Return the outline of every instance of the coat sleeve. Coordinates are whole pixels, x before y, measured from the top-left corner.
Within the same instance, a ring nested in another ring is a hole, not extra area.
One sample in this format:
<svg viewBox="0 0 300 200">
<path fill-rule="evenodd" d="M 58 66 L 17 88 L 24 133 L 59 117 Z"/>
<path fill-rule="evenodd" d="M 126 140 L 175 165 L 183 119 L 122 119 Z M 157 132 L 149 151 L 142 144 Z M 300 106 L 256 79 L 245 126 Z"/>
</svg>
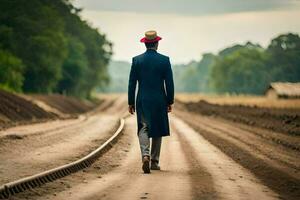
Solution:
<svg viewBox="0 0 300 200">
<path fill-rule="evenodd" d="M 134 107 L 135 103 L 135 93 L 137 81 L 136 67 L 135 60 L 133 57 L 132 62 L 129 78 L 128 91 L 128 105 L 133 105 Z"/>
<path fill-rule="evenodd" d="M 174 88 L 173 75 L 171 66 L 169 58 L 167 60 L 167 65 L 165 77 L 165 84 L 166 88 L 167 100 L 168 105 L 170 105 L 174 103 Z"/>
</svg>

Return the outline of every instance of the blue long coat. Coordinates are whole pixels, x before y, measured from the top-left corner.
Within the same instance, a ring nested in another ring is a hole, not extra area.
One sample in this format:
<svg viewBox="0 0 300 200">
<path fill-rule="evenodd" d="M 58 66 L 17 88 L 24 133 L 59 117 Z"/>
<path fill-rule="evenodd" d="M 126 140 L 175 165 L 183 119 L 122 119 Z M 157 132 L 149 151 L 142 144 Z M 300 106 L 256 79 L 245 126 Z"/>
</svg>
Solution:
<svg viewBox="0 0 300 200">
<path fill-rule="evenodd" d="M 171 65 L 168 57 L 158 53 L 155 50 L 149 49 L 146 52 L 133 58 L 129 79 L 128 92 L 128 105 L 135 105 L 137 115 L 138 133 L 142 127 L 141 119 L 142 115 L 148 127 L 148 137 L 155 137 L 170 136 L 167 106 L 173 104 L 174 100 L 174 86 Z M 136 102 L 135 101 L 136 84 L 138 83 L 138 92 Z"/>
</svg>

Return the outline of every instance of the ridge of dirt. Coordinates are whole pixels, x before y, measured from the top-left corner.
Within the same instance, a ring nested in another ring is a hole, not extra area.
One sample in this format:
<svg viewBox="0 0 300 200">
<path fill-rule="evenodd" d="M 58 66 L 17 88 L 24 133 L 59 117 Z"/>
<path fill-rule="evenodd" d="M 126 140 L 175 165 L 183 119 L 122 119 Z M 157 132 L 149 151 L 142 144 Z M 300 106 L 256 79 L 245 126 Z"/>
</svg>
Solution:
<svg viewBox="0 0 300 200">
<path fill-rule="evenodd" d="M 0 129 L 6 128 L 11 126 L 15 124 L 21 124 L 27 122 L 34 122 L 52 119 L 56 118 L 57 116 L 56 114 L 49 112 L 46 111 L 29 101 L 17 95 L 1 90 L 0 91 Z"/>
<path fill-rule="evenodd" d="M 261 108 L 256 106 L 234 105 L 218 105 L 209 103 L 203 100 L 201 100 L 198 102 L 183 103 L 183 102 L 177 100 L 178 103 L 183 105 L 189 111 L 195 113 L 199 113 L 203 115 L 210 116 L 215 116 L 230 120 L 234 122 L 237 122 L 252 126 L 263 128 L 282 133 L 299 136 L 300 134 L 300 109 L 294 109 L 272 108 Z"/>
<path fill-rule="evenodd" d="M 67 114 L 79 114 L 87 112 L 95 108 L 98 104 L 99 103 L 94 103 L 90 101 L 86 100 L 80 100 L 76 98 L 68 96 L 64 96 L 59 94 L 52 94 L 48 95 L 32 95 L 30 96 L 34 98 L 32 99 L 36 99 L 45 103 L 51 107 L 56 109 L 61 112 Z"/>
<path fill-rule="evenodd" d="M 76 118 L 80 114 L 86 113 L 94 109 L 104 102 L 102 101 L 104 100 L 96 99 L 92 101 L 78 99 L 74 97 L 65 96 L 58 94 L 43 95 L 39 94 L 30 95 L 22 94 L 16 94 L 2 90 L 0 90 L 0 130 L 6 129 L 10 127 L 27 124 L 43 122 L 50 120 L 59 119 L 63 119 Z"/>
</svg>

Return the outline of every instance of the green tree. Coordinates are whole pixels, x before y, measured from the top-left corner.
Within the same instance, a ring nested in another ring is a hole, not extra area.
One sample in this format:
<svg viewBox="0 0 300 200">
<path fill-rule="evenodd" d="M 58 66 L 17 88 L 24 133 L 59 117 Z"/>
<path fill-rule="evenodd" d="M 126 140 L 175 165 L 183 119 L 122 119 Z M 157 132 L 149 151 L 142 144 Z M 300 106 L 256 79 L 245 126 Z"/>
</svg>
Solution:
<svg viewBox="0 0 300 200">
<path fill-rule="evenodd" d="M 209 85 L 209 79 L 212 67 L 215 59 L 214 55 L 210 53 L 207 53 L 202 55 L 202 59 L 199 61 L 193 61 L 187 64 L 179 65 L 174 65 L 173 68 L 175 83 L 175 87 L 177 91 L 182 92 L 197 92 L 206 93 L 211 92 L 211 89 Z"/>
<path fill-rule="evenodd" d="M 0 88 L 13 91 L 16 91 L 20 92 L 22 87 L 24 77 L 23 76 L 23 66 L 22 61 L 10 53 L 6 51 L 0 50 Z"/>
<path fill-rule="evenodd" d="M 209 80 L 211 75 L 211 71 L 213 66 L 215 62 L 216 56 L 210 53 L 206 53 L 202 55 L 202 58 L 200 62 L 198 63 L 197 68 L 197 75 L 198 79 L 197 83 L 198 87 L 198 91 L 203 93 L 207 93 L 211 92 L 211 88 L 209 84 Z"/>
<path fill-rule="evenodd" d="M 216 62 L 213 68 L 211 76 L 211 80 L 214 87 L 217 92 L 222 93 L 234 93 L 238 94 L 243 93 L 258 94 L 262 94 L 266 88 L 269 82 L 270 77 L 268 73 L 268 69 L 266 64 L 267 60 L 267 56 L 265 54 L 263 49 L 256 47 L 247 45 L 244 47 L 236 50 L 224 57 L 219 57 Z"/>
<path fill-rule="evenodd" d="M 9 34 L 4 37 L 10 38 L 10 42 L 3 42 L 2 47 L 11 51 L 13 54 L 22 59 L 25 66 L 24 77 L 25 78 L 23 87 L 24 91 L 33 92 L 51 92 L 55 87 L 61 77 L 61 66 L 66 54 L 66 47 L 64 35 L 64 23 L 56 11 L 48 5 L 48 1 L 33 0 L 29 1 L 23 0 L 2 0 L 0 8 L 0 21 L 1 26 L 10 31 L 5 32 Z"/>
<path fill-rule="evenodd" d="M 24 90 L 28 92 L 50 93 L 55 89 L 59 81 L 62 77 L 62 69 L 61 67 L 64 60 L 66 58 L 65 39 L 62 35 L 49 33 L 49 34 L 42 35 L 36 36 L 31 38 L 29 42 L 28 47 L 30 51 L 26 53 L 26 57 L 29 58 L 25 63 L 27 67 L 25 73 Z"/>
<path fill-rule="evenodd" d="M 85 78 L 85 74 L 87 70 L 88 66 L 88 62 L 86 57 L 85 54 L 85 46 L 76 38 L 74 38 L 70 36 L 68 39 L 68 55 L 66 60 L 64 61 L 63 66 L 63 77 L 60 81 L 58 86 L 57 89 L 58 92 L 70 95 L 81 97 L 85 95 L 82 91 L 82 85 L 84 85 L 87 80 Z"/>
<path fill-rule="evenodd" d="M 298 34 L 288 33 L 290 34 L 284 34 L 277 37 L 273 39 L 267 49 L 267 53 L 270 55 L 269 64 L 272 68 L 272 81 L 279 81 L 300 82 L 300 38 Z"/>
<path fill-rule="evenodd" d="M 87 64 L 85 68 L 80 75 L 82 81 L 74 81 L 73 84 L 77 84 L 76 88 L 79 88 L 80 92 L 76 93 L 82 96 L 89 96 L 93 89 L 97 88 L 106 87 L 109 81 L 109 77 L 107 68 L 110 58 L 112 54 L 112 45 L 106 38 L 105 34 L 99 34 L 99 31 L 97 29 L 91 28 L 87 22 L 81 20 L 78 14 L 81 10 L 74 7 L 67 1 L 57 1 L 52 2 L 54 7 L 58 10 L 60 14 L 65 20 L 65 32 L 67 33 L 68 37 L 72 37 L 71 42 L 74 38 L 79 42 L 84 45 L 84 57 L 86 58 Z M 59 91 L 66 91 L 68 88 L 63 88 L 64 84 L 60 84 L 58 88 Z"/>
<path fill-rule="evenodd" d="M 182 85 L 184 93 L 185 92 L 197 92 L 199 89 L 199 80 L 197 72 L 197 65 L 198 63 L 194 61 L 194 62 L 189 63 L 185 68 L 184 72 L 181 74 L 180 81 Z"/>
<path fill-rule="evenodd" d="M 40 93 L 63 92 L 73 95 L 88 97 L 93 89 L 97 87 L 105 87 L 109 80 L 107 70 L 107 66 L 112 54 L 112 44 L 107 40 L 105 35 L 100 33 L 97 29 L 92 28 L 88 23 L 80 18 L 79 13 L 81 10 L 74 7 L 69 0 L 53 0 L 49 1 L 33 0 L 28 1 L 24 0 L 2 0 L 0 3 L 0 49 L 11 54 L 22 61 L 24 67 L 23 74 L 24 79 L 22 87 L 24 92 L 36 92 Z"/>
</svg>

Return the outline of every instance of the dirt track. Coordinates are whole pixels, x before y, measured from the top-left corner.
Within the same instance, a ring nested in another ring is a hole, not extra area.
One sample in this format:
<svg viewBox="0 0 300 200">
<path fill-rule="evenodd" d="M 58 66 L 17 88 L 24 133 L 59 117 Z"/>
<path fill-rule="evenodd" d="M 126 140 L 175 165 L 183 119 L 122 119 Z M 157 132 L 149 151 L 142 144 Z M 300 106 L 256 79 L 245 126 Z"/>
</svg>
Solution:
<svg viewBox="0 0 300 200">
<path fill-rule="evenodd" d="M 68 187 L 63 190 L 59 187 L 60 183 L 52 183 L 46 194 L 40 193 L 42 196 L 30 193 L 32 199 L 103 199 L 257 199 L 276 199 L 277 195 L 265 186 L 249 172 L 237 164 L 231 159 L 206 141 L 197 133 L 181 120 L 174 117 L 172 125 L 173 136 L 165 139 L 162 151 L 161 163 L 162 171 L 153 171 L 152 174 L 143 174 L 141 170 L 141 163 L 138 143 L 134 134 L 135 130 L 135 119 L 132 117 L 126 121 L 126 128 L 123 138 L 123 147 L 117 146 L 113 149 L 120 148 L 124 149 L 124 140 L 131 142 L 130 147 L 122 157 L 118 156 L 119 152 L 116 151 L 110 155 L 121 159 L 116 161 L 112 158 L 112 163 L 116 162 L 120 165 L 100 177 L 101 170 L 97 176 L 97 168 L 91 169 L 83 174 L 62 179 L 62 182 L 68 182 Z M 101 163 L 94 164 L 102 169 Z"/>
<path fill-rule="evenodd" d="M 299 189 L 300 184 L 299 165 L 299 139 L 297 135 L 274 132 L 270 130 L 239 123 L 213 116 L 207 116 L 187 111 L 182 105 L 177 105 L 170 119 L 172 136 L 164 139 L 161 158 L 162 171 L 154 171 L 150 174 L 143 174 L 141 168 L 140 152 L 136 135 L 136 122 L 134 117 L 127 118 L 123 135 L 115 146 L 89 168 L 80 172 L 27 192 L 20 194 L 10 199 L 129 199 L 239 199 L 296 199 L 300 198 Z M 65 128 L 74 130 L 68 139 L 60 142 L 53 140 L 54 149 L 58 146 L 68 149 L 62 154 L 55 153 L 52 155 L 47 151 L 41 151 L 42 155 L 50 155 L 55 163 L 59 165 L 59 158 L 64 156 L 65 162 L 70 155 L 80 155 L 91 149 L 92 145 L 96 145 L 92 139 L 87 139 L 80 133 L 89 130 L 100 131 L 103 135 L 111 129 L 107 128 L 114 126 L 108 121 L 113 121 L 111 114 L 126 109 L 126 102 L 125 98 L 107 104 L 104 120 L 100 116 L 92 112 L 88 120 L 82 119 L 85 123 L 79 123 L 80 129 L 74 121 L 65 121 Z M 24 133 L 25 138 L 38 135 L 31 132 Z M 81 147 L 82 151 L 72 151 L 74 139 L 76 148 Z M 42 165 L 35 160 L 32 164 L 37 169 Z M 14 154 L 15 162 L 20 162 L 21 158 Z M 22 173 L 27 170 L 20 168 Z M 5 138 L 10 135 L 7 131 Z"/>
<path fill-rule="evenodd" d="M 0 163 L 0 184 L 2 184 L 52 168 L 62 165 L 75 160 L 81 157 L 96 148 L 110 137 L 118 124 L 119 118 L 124 109 L 120 109 L 118 102 L 125 102 L 124 98 L 122 98 L 109 108 L 101 109 L 100 107 L 98 112 L 92 115 L 87 114 L 81 115 L 76 119 L 59 120 L 36 124 L 14 127 L 0 132 L 0 160 L 5 161 Z M 105 102 L 102 107 L 106 104 Z"/>
<path fill-rule="evenodd" d="M 275 191 L 280 194 L 281 198 L 288 199 L 296 199 L 300 197 L 300 151 L 300 140 L 299 136 L 293 134 L 289 135 L 285 133 L 274 132 L 267 129 L 263 129 L 252 124 L 251 126 L 229 120 L 226 119 L 229 114 L 234 115 L 234 111 L 233 113 L 224 112 L 225 118 L 220 112 L 217 116 L 208 116 L 200 114 L 195 110 L 192 112 L 188 112 L 183 105 L 179 104 L 177 107 L 176 114 L 191 126 L 212 144 L 219 148 L 223 152 L 229 156 L 238 163 L 252 172 L 266 184 Z M 249 113 L 245 113 L 245 118 Z"/>
</svg>

